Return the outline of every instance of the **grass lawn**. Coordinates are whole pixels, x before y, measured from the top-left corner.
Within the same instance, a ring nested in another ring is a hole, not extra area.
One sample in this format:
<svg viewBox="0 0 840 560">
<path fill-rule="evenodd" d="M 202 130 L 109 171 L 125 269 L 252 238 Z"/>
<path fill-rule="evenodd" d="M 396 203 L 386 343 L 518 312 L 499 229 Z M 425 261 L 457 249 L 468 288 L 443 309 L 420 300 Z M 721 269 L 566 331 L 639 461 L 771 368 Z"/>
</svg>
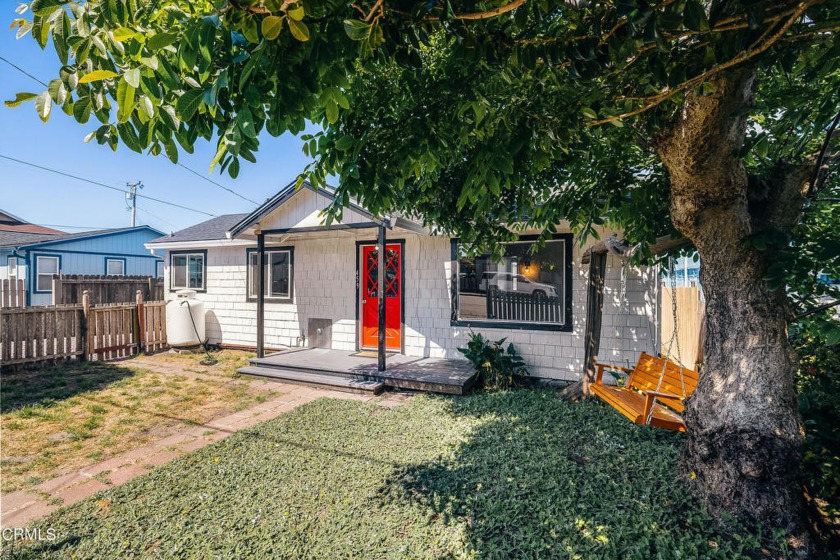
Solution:
<svg viewBox="0 0 840 560">
<path fill-rule="evenodd" d="M 243 409 L 270 398 L 271 392 L 251 390 L 248 380 L 232 380 L 235 369 L 248 361 L 243 352 L 221 352 L 219 365 L 208 367 L 200 365 L 201 355 L 159 355 L 110 363 L 74 363 L 52 368 L 3 373 L 0 389 L 0 421 L 2 425 L 2 492 L 31 488 L 45 480 L 108 458 L 157 438 L 164 437 L 178 426 L 203 423 L 229 412 Z M 154 369 L 144 364 L 155 363 Z"/>
<path fill-rule="evenodd" d="M 57 512 L 34 526 L 55 529 L 56 541 L 6 547 L 5 558 L 584 558 L 738 558 L 758 544 L 757 539 L 731 531 L 722 535 L 707 516 L 694 508 L 675 476 L 680 435 L 635 426 L 595 402 L 572 404 L 559 400 L 551 390 L 522 390 L 451 398 L 422 396 L 394 409 L 356 401 L 321 399 L 176 460 L 140 478 Z"/>
</svg>

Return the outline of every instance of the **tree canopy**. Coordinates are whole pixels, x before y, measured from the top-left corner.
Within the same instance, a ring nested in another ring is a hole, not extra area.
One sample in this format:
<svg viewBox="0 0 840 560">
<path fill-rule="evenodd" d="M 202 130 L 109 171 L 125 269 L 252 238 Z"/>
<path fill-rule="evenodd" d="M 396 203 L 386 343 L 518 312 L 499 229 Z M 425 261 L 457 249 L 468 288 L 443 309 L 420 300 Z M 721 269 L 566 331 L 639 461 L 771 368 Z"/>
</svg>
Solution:
<svg viewBox="0 0 840 560">
<path fill-rule="evenodd" d="M 491 0 L 369 0 L 353 3 L 334 0 L 89 0 L 37 0 L 21 5 L 18 35 L 30 33 L 44 49 L 51 40 L 62 66 L 44 93 L 20 93 L 10 106 L 31 100 L 44 121 L 57 106 L 81 123 L 98 123 L 87 139 L 176 159 L 201 139 L 218 143 L 212 165 L 236 178 L 243 160 L 255 162 L 261 134 L 302 133 L 308 120 L 324 127 L 304 140 L 316 162 L 301 175 L 318 187 L 337 176 L 337 208 L 355 196 L 377 215 L 406 211 L 469 243 L 497 246 L 514 235 L 507 226 L 518 224 L 551 233 L 562 219 L 584 236 L 606 222 L 622 228 L 630 241 L 641 243 L 675 230 L 692 239 L 703 260 L 710 332 L 705 370 L 687 413 L 688 438 L 684 464 L 709 506 L 797 531 L 802 528 L 795 471 L 801 437 L 792 379 L 796 359 L 786 339 L 789 320 L 816 307 L 828 288 L 816 281 L 819 271 L 836 277 L 840 266 L 836 214 L 837 180 L 827 167 L 834 157 L 840 85 L 840 2 L 820 0 Z M 825 312 L 805 315 L 830 337 L 836 337 Z"/>
</svg>

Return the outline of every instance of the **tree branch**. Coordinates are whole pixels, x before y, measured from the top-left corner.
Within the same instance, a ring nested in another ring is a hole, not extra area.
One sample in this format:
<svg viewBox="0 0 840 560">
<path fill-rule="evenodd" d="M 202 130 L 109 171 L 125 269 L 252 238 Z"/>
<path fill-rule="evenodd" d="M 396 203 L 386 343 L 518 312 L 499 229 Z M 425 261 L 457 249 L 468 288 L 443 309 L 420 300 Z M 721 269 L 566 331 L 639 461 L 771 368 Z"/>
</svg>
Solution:
<svg viewBox="0 0 840 560">
<path fill-rule="evenodd" d="M 821 190 L 825 175 L 821 173 L 835 131 L 840 121 L 840 111 L 838 111 L 833 120 L 827 132 L 823 143 L 817 158 L 816 164 L 810 181 L 809 190 L 806 196 L 810 199 L 816 198 Z"/>
<path fill-rule="evenodd" d="M 717 65 L 697 76 L 673 88 L 668 89 L 656 95 L 648 97 L 651 101 L 638 109 L 610 117 L 589 122 L 587 126 L 595 126 L 620 120 L 647 112 L 674 96 L 701 83 L 710 77 L 732 67 L 740 64 L 763 53 L 782 38 L 785 34 L 809 7 L 819 2 L 819 0 L 805 0 L 794 10 L 793 14 L 778 31 L 763 44 L 746 51 L 740 55 L 724 63 Z"/>
<path fill-rule="evenodd" d="M 810 310 L 804 312 L 796 316 L 795 319 L 796 320 L 812 315 L 831 308 L 840 305 L 840 300 L 835 300 L 835 301 L 824 304 Z"/>
</svg>

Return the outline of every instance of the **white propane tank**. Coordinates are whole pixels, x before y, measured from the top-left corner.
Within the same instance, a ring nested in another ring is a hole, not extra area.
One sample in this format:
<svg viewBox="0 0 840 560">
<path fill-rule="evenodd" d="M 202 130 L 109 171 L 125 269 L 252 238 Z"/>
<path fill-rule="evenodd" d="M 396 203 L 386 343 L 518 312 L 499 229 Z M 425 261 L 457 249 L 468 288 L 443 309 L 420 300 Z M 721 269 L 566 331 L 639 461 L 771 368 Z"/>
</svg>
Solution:
<svg viewBox="0 0 840 560">
<path fill-rule="evenodd" d="M 185 289 L 176 292 L 176 299 L 167 302 L 166 307 L 167 342 L 172 347 L 190 347 L 202 344 L 205 340 L 205 314 L 203 302 L 196 298 L 196 291 Z"/>
</svg>

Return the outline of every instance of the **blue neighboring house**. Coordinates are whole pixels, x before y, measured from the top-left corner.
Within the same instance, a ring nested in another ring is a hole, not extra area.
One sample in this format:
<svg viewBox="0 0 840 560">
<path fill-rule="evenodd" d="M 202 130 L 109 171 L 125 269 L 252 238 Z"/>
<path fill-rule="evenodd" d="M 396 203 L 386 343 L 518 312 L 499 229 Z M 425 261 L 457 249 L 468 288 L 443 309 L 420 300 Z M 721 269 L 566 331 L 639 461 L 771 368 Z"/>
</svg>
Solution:
<svg viewBox="0 0 840 560">
<path fill-rule="evenodd" d="M 52 276 L 57 273 L 65 274 L 128 276 L 163 276 L 163 258 L 153 255 L 144 247 L 145 243 L 161 237 L 165 233 L 145 225 L 134 227 L 71 233 L 37 231 L 42 226 L 35 226 L 0 210 L 0 279 L 25 279 L 28 306 L 52 305 Z"/>
</svg>

